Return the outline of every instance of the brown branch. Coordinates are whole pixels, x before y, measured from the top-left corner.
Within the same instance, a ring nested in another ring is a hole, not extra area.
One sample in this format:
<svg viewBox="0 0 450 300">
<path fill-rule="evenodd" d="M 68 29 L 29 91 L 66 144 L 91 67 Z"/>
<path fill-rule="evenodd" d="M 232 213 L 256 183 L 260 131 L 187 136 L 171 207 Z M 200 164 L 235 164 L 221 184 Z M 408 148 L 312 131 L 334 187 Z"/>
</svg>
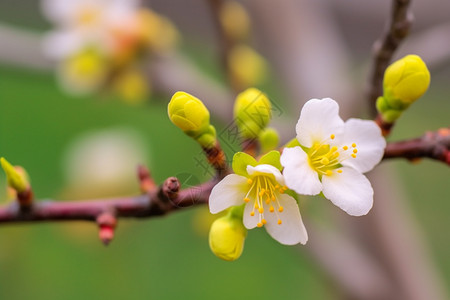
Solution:
<svg viewBox="0 0 450 300">
<path fill-rule="evenodd" d="M 396 142 L 388 143 L 385 152 L 383 159 L 398 158 L 405 158 L 410 160 L 414 160 L 422 158 L 429 158 L 443 162 L 450 166 L 450 128 L 442 128 L 434 132 L 428 132 L 421 137 L 414 139 Z"/>
<path fill-rule="evenodd" d="M 179 182 L 171 176 L 161 187 L 150 192 L 139 196 L 108 199 L 101 199 L 77 201 L 56 201 L 52 200 L 36 201 L 32 206 L 29 211 L 25 212 L 21 211 L 17 202 L 14 202 L 8 205 L 0 206 L 0 223 L 15 223 L 49 221 L 68 221 L 81 220 L 98 222 L 99 216 L 105 213 L 111 213 L 117 218 L 147 218 L 164 215 L 182 208 L 202 204 L 208 203 L 209 194 L 214 186 L 220 181 L 219 177 L 198 186 L 192 187 L 182 190 L 178 194 L 174 185 L 174 181 L 178 182 L 175 186 L 179 186 Z"/>
<path fill-rule="evenodd" d="M 382 85 L 384 73 L 390 62 L 394 53 L 397 49 L 402 41 L 408 34 L 413 18 L 410 6 L 410 0 L 393 0 L 391 16 L 387 29 L 380 39 L 376 41 L 373 47 L 374 56 L 369 78 L 367 95 L 374 117 L 376 113 L 375 106 L 376 99 L 383 94 Z"/>
</svg>

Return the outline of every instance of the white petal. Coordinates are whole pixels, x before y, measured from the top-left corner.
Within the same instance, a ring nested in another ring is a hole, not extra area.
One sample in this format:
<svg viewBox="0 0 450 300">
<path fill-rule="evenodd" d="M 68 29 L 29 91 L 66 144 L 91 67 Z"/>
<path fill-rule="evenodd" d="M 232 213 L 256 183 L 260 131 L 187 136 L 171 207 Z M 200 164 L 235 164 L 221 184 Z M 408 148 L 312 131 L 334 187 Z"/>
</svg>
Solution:
<svg viewBox="0 0 450 300">
<path fill-rule="evenodd" d="M 244 211 L 243 218 L 243 222 L 244 226 L 248 229 L 252 229 L 255 228 L 260 221 L 260 216 L 259 212 L 255 209 L 254 208 L 254 201 L 250 201 L 250 202 L 246 204 Z M 255 211 L 254 216 L 251 216 L 251 211 Z"/>
<path fill-rule="evenodd" d="M 280 185 L 284 185 L 284 179 L 279 169 L 271 165 L 265 164 L 261 164 L 263 165 L 258 165 L 254 167 L 249 165 L 247 167 L 247 172 L 249 175 L 253 175 L 264 174 L 262 175 L 268 174 L 272 174 L 275 178 L 275 179 Z"/>
<path fill-rule="evenodd" d="M 41 9 L 45 17 L 49 20 L 53 22 L 58 24 L 65 25 L 71 22 L 76 16 L 77 11 L 78 1 L 68 0 L 43 0 L 39 3 L 41 3 Z"/>
<path fill-rule="evenodd" d="M 247 183 L 247 178 L 239 175 L 233 174 L 228 175 L 213 188 L 210 195 L 209 202 L 209 207 L 211 213 L 215 214 L 224 210 L 229 207 L 243 204 L 245 202 L 243 200 L 246 194 L 245 187 Z"/>
<path fill-rule="evenodd" d="M 367 214 L 373 206 L 373 189 L 368 179 L 361 173 L 349 167 L 341 167 L 342 173 L 338 173 L 334 172 L 332 176 L 323 176 L 322 179 L 324 196 L 334 204 L 339 207 L 350 215 L 359 216 Z"/>
<path fill-rule="evenodd" d="M 349 158 L 341 163 L 345 166 L 349 166 L 354 168 L 360 172 L 364 173 L 369 171 L 380 162 L 384 154 L 384 149 L 386 146 L 386 140 L 381 134 L 380 128 L 372 120 L 350 119 L 345 122 L 345 130 L 343 140 L 342 139 L 343 144 L 349 146 L 355 143 L 357 150 L 356 158 Z"/>
<path fill-rule="evenodd" d="M 281 156 L 281 163 L 284 167 L 283 174 L 287 187 L 295 191 L 300 194 L 309 195 L 314 195 L 319 194 L 322 190 L 322 184 L 319 179 L 318 174 L 309 164 L 308 157 L 301 147 L 295 147 L 293 148 L 285 148 Z"/>
<path fill-rule="evenodd" d="M 267 222 L 265 226 L 268 233 L 276 240 L 282 244 L 289 245 L 294 245 L 299 243 L 304 244 L 307 242 L 308 238 L 307 232 L 302 220 L 296 200 L 290 196 L 285 194 L 280 194 L 278 198 L 280 205 L 284 208 L 283 212 L 271 213 L 267 211 L 265 215 Z M 278 224 L 278 218 L 280 218 L 283 224 Z"/>
<path fill-rule="evenodd" d="M 336 101 L 330 98 L 326 98 L 321 100 L 317 99 L 311 99 L 303 106 L 299 120 L 296 127 L 297 138 L 301 145 L 309 148 L 316 142 L 321 142 L 329 138 L 331 134 L 338 136 L 342 134 L 344 129 L 344 122 L 339 116 L 339 107 Z"/>
</svg>

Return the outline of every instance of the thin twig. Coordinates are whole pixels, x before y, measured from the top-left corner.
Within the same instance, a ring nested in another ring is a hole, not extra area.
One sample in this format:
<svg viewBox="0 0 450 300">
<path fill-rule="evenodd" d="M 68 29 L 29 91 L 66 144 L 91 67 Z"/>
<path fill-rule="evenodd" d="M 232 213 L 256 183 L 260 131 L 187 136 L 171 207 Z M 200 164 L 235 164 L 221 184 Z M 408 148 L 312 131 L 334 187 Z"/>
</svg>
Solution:
<svg viewBox="0 0 450 300">
<path fill-rule="evenodd" d="M 160 189 L 156 189 L 146 194 L 132 197 L 128 197 L 109 199 L 101 199 L 77 201 L 59 201 L 49 200 L 41 201 L 37 200 L 29 211 L 25 212 L 20 211 L 17 201 L 8 205 L 0 206 L 0 223 L 40 222 L 41 221 L 66 221 L 83 220 L 96 222 L 98 217 L 105 212 L 114 212 L 117 218 L 147 218 L 164 215 L 171 212 L 176 211 L 183 207 L 185 207 L 208 203 L 209 195 L 212 189 L 218 182 L 220 178 L 215 178 L 206 183 L 180 191 L 177 196 L 170 199 L 161 196 L 160 190 L 167 186 L 164 184 Z"/>
<path fill-rule="evenodd" d="M 384 159 L 399 158 L 405 158 L 410 160 L 414 160 L 422 158 L 429 158 L 443 162 L 450 166 L 450 128 L 442 128 L 434 132 L 428 132 L 421 137 L 409 140 L 388 143 L 388 144 L 385 150 Z"/>
<path fill-rule="evenodd" d="M 394 53 L 397 49 L 404 38 L 408 35 L 411 24 L 413 20 L 413 15 L 410 6 L 410 0 L 392 0 L 392 10 L 390 20 L 386 30 L 380 39 L 376 41 L 373 47 L 374 56 L 369 78 L 367 96 L 374 117 L 376 113 L 375 106 L 375 102 L 378 97 L 382 95 L 383 91 L 382 89 L 383 75 L 391 60 Z"/>
</svg>

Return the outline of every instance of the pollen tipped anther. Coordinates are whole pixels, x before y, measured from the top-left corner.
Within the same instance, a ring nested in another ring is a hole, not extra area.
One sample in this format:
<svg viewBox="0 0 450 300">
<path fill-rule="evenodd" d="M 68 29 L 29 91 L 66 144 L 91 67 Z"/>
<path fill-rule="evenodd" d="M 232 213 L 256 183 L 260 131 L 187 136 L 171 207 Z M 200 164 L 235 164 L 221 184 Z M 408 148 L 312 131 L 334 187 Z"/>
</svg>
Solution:
<svg viewBox="0 0 450 300">
<path fill-rule="evenodd" d="M 258 224 L 257 222 L 257 227 L 262 227 L 263 225 L 260 221 Z"/>
<path fill-rule="evenodd" d="M 279 225 L 283 224 L 282 223 L 281 219 L 278 219 L 277 224 Z"/>
<path fill-rule="evenodd" d="M 280 206 L 278 210 L 280 213 L 283 212 L 284 209 L 283 206 Z"/>
</svg>

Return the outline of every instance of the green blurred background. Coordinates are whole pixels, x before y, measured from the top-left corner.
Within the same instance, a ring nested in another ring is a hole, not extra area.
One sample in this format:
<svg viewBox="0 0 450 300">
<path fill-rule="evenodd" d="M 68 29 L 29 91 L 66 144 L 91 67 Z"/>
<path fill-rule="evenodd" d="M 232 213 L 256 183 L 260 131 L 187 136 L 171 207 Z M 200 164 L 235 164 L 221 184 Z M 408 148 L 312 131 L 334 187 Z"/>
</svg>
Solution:
<svg viewBox="0 0 450 300">
<path fill-rule="evenodd" d="M 193 208 L 164 217 L 146 220 L 121 220 L 114 241 L 106 248 L 97 239 L 97 230 L 94 225 L 81 222 L 68 223 L 7 225 L 0 228 L 0 299 L 170 299 L 174 298 L 203 299 L 257 298 L 262 299 L 336 299 L 340 293 L 301 247 L 286 247 L 278 244 L 261 230 L 253 230 L 247 239 L 244 253 L 238 261 L 232 263 L 220 261 L 209 250 L 207 239 L 207 214 L 204 208 Z M 115 99 L 73 98 L 63 93 L 58 87 L 52 74 L 4 65 L 0 66 L 0 154 L 12 162 L 27 167 L 37 198 L 61 198 L 63 188 L 66 184 L 63 159 L 73 139 L 93 130 L 121 127 L 131 128 L 141 134 L 148 149 L 149 166 L 157 182 L 181 173 L 191 173 L 200 180 L 206 179 L 202 169 L 196 164 L 200 149 L 169 122 L 166 113 L 167 96 L 152 98 L 152 103 L 142 106 L 129 106 Z M 449 169 L 442 164 L 425 160 L 416 165 L 401 160 L 390 163 L 399 174 L 415 215 L 432 252 L 434 262 L 443 276 L 445 284 L 450 286 L 450 240 L 448 235 L 450 206 Z M 432 75 L 432 84 L 426 96 L 409 110 L 396 126 L 392 140 L 418 136 L 426 131 L 448 126 L 450 108 L 448 80 Z M 17 5 L 8 13 L 1 9 L 0 20 L 24 27 L 47 28 L 45 24 L 38 16 L 36 12 Z M 203 46 L 195 43 L 189 44 L 187 53 L 204 65 L 209 65 L 211 56 Z M 2 172 L 0 176 L 0 196 L 5 194 L 5 178 Z M 274 91 L 270 97 L 281 98 Z M 20 15 L 22 21 L 15 19 L 13 15 Z M 131 189 L 138 190 L 137 182 Z"/>
</svg>

